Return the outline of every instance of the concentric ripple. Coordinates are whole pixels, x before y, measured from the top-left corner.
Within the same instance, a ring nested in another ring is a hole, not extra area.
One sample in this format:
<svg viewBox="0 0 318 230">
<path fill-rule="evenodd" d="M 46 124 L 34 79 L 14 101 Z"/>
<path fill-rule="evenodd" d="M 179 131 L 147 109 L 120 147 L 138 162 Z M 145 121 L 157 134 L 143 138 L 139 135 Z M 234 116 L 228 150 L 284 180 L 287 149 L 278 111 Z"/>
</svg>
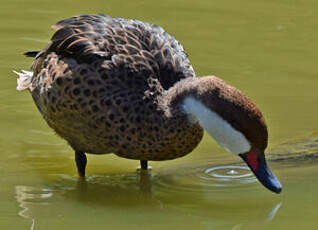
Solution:
<svg viewBox="0 0 318 230">
<path fill-rule="evenodd" d="M 156 175 L 155 185 L 164 190 L 182 191 L 197 192 L 206 190 L 213 191 L 224 190 L 231 187 L 232 192 L 234 188 L 241 189 L 247 188 L 247 184 L 253 183 L 257 181 L 255 177 L 248 167 L 236 165 L 224 165 L 210 166 L 206 165 L 195 168 L 186 168 L 175 170 L 166 175 Z"/>
<path fill-rule="evenodd" d="M 203 174 L 200 178 L 204 180 L 212 180 L 220 182 L 235 183 L 247 183 L 255 181 L 256 178 L 253 175 L 249 168 L 244 166 L 216 166 L 206 169 L 204 172 L 204 176 Z"/>
</svg>

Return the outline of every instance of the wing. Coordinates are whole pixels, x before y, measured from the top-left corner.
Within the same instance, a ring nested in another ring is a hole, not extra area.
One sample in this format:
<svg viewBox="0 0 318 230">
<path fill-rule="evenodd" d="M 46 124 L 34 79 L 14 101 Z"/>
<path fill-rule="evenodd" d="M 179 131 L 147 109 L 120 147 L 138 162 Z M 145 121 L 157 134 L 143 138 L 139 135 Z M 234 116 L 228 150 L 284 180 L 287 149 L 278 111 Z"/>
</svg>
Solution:
<svg viewBox="0 0 318 230">
<path fill-rule="evenodd" d="M 80 15 L 57 22 L 52 28 L 56 30 L 49 44 L 41 51 L 36 56 L 32 68 L 37 73 L 39 73 L 46 58 L 49 54 L 54 52 L 61 58 L 70 58 L 75 59 L 77 63 L 90 64 L 99 58 L 113 63 L 114 68 L 125 68 L 132 72 L 141 72 L 146 69 L 150 74 L 144 76 L 144 78 L 156 78 L 161 84 L 164 89 L 168 89 L 177 82 L 184 78 L 195 76 L 193 69 L 181 44 L 173 37 L 166 32 L 159 26 L 135 20 L 127 20 L 119 18 L 113 18 L 106 15 L 99 14 L 97 15 Z"/>
</svg>

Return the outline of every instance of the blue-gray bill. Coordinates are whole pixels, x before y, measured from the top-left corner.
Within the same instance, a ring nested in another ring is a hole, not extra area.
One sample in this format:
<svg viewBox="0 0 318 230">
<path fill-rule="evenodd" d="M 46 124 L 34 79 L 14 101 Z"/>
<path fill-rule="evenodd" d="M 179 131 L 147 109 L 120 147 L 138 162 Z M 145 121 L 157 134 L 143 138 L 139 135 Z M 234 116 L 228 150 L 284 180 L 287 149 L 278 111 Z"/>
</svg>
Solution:
<svg viewBox="0 0 318 230">
<path fill-rule="evenodd" d="M 251 151 L 251 152 L 244 154 L 240 154 L 240 156 L 246 163 L 252 171 L 258 180 L 267 188 L 271 191 L 276 193 L 280 193 L 282 189 L 282 187 L 279 181 L 271 171 L 267 165 L 264 154 L 263 153 L 259 153 L 256 151 Z"/>
</svg>

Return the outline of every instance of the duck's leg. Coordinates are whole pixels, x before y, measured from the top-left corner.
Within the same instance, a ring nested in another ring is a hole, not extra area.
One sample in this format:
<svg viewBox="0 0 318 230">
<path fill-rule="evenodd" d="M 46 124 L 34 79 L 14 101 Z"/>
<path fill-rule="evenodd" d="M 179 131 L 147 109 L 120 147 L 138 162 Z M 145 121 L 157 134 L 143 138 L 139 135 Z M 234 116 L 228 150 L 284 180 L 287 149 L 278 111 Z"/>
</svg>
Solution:
<svg viewBox="0 0 318 230">
<path fill-rule="evenodd" d="M 148 169 L 148 161 L 144 160 L 140 160 L 141 169 L 146 170 Z"/>
<path fill-rule="evenodd" d="M 87 161 L 87 159 L 85 153 L 80 151 L 75 151 L 75 159 L 77 167 L 78 173 L 80 177 L 85 177 L 85 172 Z"/>
</svg>

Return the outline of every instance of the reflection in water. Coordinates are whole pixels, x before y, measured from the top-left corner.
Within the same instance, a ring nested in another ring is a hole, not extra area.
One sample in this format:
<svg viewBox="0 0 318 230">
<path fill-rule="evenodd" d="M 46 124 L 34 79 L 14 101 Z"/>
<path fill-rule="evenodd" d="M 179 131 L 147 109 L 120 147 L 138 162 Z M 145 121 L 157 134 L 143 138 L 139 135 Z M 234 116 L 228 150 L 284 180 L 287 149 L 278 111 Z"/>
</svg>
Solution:
<svg viewBox="0 0 318 230">
<path fill-rule="evenodd" d="M 32 221 L 28 228 L 32 230 L 40 228 L 42 224 L 59 217 L 65 220 L 71 220 L 80 213 L 87 213 L 87 210 L 94 210 L 94 214 L 89 214 L 78 221 L 78 229 L 82 229 L 89 225 L 91 218 L 102 220 L 107 220 L 109 224 L 120 230 L 122 220 L 128 218 L 127 223 L 137 223 L 133 228 L 146 219 L 161 226 L 160 223 L 175 223 L 175 228 L 181 227 L 175 219 L 184 219 L 184 226 L 190 225 L 195 229 L 204 223 L 208 230 L 211 226 L 217 229 L 245 229 L 257 224 L 273 224 L 278 220 L 277 215 L 282 205 L 282 197 L 289 204 L 293 204 L 294 199 L 290 198 L 290 186 L 286 191 L 283 196 L 274 197 L 264 191 L 248 168 L 239 164 L 243 162 L 236 162 L 231 159 L 216 159 L 202 160 L 187 162 L 183 165 L 178 162 L 177 167 L 173 163 L 146 173 L 138 172 L 108 175 L 92 175 L 81 181 L 76 177 L 64 174 L 52 174 L 53 180 L 45 180 L 51 185 L 47 186 L 42 185 L 32 186 L 19 185 L 15 187 L 17 201 L 20 208 L 18 215 Z M 278 159 L 269 155 L 272 166 L 286 174 L 285 170 L 297 171 L 295 167 L 289 167 L 297 164 L 297 170 L 301 170 L 302 166 L 316 162 L 318 142 L 316 137 L 312 142 L 298 142 L 294 146 L 289 142 L 282 147 L 287 149 L 276 148 Z M 47 168 L 46 164 L 40 167 Z M 53 222 L 52 227 L 58 222 Z"/>
<path fill-rule="evenodd" d="M 268 222 L 272 221 L 280 208 L 282 204 L 282 201 L 279 202 L 279 203 L 274 206 L 268 216 L 267 220 Z"/>
<path fill-rule="evenodd" d="M 228 183 L 232 186 L 220 187 L 207 185 L 215 182 L 204 170 L 221 165 L 236 165 L 231 162 L 214 162 L 215 158 L 222 157 L 214 143 L 206 140 L 189 157 L 161 164 L 161 169 L 156 166 L 150 179 L 151 183 L 145 196 L 139 186 L 139 176 L 134 174 L 118 175 L 100 175 L 88 177 L 86 191 L 81 191 L 77 186 L 77 178 L 73 176 L 52 175 L 52 173 L 74 173 L 73 156 L 65 143 L 51 133 L 26 93 L 16 93 L 15 79 L 10 70 L 14 68 L 29 68 L 31 61 L 20 55 L 28 49 L 45 47 L 42 43 L 50 38 L 49 26 L 58 20 L 78 13 L 99 12 L 125 17 L 142 19 L 163 26 L 183 43 L 197 74 L 202 75 L 209 73 L 218 75 L 245 91 L 265 109 L 270 125 L 271 144 L 308 133 L 317 128 L 317 54 L 317 0 L 299 1 L 139 1 L 124 1 L 108 0 L 82 1 L 74 7 L 71 1 L 23 1 L 1 0 L 1 33 L 1 86 L 0 95 L 1 157 L 0 168 L 1 178 L 0 229 L 30 229 L 31 219 L 35 220 L 35 230 L 67 229 L 150 229 L 154 230 L 175 229 L 317 229 L 318 183 L 318 132 L 312 138 L 286 143 L 283 149 L 278 146 L 269 151 L 270 165 L 285 187 L 283 193 L 277 197 L 268 193 L 256 183 Z M 42 193 L 46 189 L 53 194 L 51 198 L 30 198 L 33 191 Z M 98 165 L 90 164 L 91 173 L 102 172 L 103 163 L 110 165 L 104 157 Z M 279 208 L 275 218 L 270 224 L 264 223 L 269 216 Z M 214 161 L 198 164 L 193 159 L 212 159 Z M 128 168 L 132 165 L 121 159 L 121 168 Z M 52 134 L 46 135 L 29 131 L 34 129 Z M 17 205 L 10 204 L 10 198 L 16 196 Z M 25 221 L 21 220 L 23 215 L 27 216 L 27 227 L 23 227 Z M 280 209 L 279 199 L 283 199 L 284 203 Z M 143 196 L 148 201 L 141 205 Z M 149 223 L 149 228 L 138 223 Z M 115 173 L 112 166 L 107 172 Z M 43 200 L 44 205 L 35 200 Z M 209 181 L 199 177 L 208 177 Z"/>
<path fill-rule="evenodd" d="M 24 218 L 32 219 L 31 229 L 34 229 L 35 223 L 39 221 L 43 221 L 45 217 L 43 205 L 53 206 L 59 206 L 58 201 L 63 202 L 63 210 L 56 210 L 57 214 L 51 209 L 47 216 L 62 216 L 66 218 L 72 218 L 68 212 L 63 213 L 64 209 L 67 210 L 69 205 L 72 210 L 74 205 L 83 204 L 83 207 L 93 207 L 93 210 L 100 210 L 101 219 L 106 214 L 111 212 L 115 227 L 122 218 L 126 218 L 127 210 L 137 222 L 146 215 L 154 216 L 159 213 L 168 218 L 182 216 L 189 219 L 193 223 L 197 222 L 202 222 L 202 218 L 206 215 L 206 223 L 212 226 L 212 222 L 217 222 L 219 216 L 224 215 L 224 209 L 228 215 L 234 217 L 227 224 L 233 225 L 235 230 L 239 226 L 245 226 L 247 223 L 240 222 L 244 219 L 245 208 L 251 209 L 255 209 L 254 204 L 250 207 L 246 203 L 241 215 L 239 210 L 242 209 L 241 203 L 229 203 L 225 200 L 220 202 L 221 195 L 218 199 L 215 199 L 216 192 L 222 194 L 226 190 L 218 190 L 218 184 L 225 183 L 220 187 L 230 186 L 232 195 L 236 189 L 240 189 L 247 183 L 252 183 L 254 180 L 249 171 L 246 167 L 233 165 L 227 166 L 213 166 L 209 165 L 195 170 L 188 170 L 187 174 L 183 172 L 178 174 L 173 173 L 168 176 L 171 180 L 167 180 L 167 176 L 152 172 L 148 173 L 132 173 L 116 175 L 95 175 L 89 176 L 85 179 L 79 179 L 65 175 L 57 175 L 57 179 L 52 187 L 39 188 L 20 185 L 16 187 L 16 198 L 21 208 L 19 215 Z M 281 202 L 270 207 L 266 203 L 257 208 L 258 211 L 249 215 L 249 220 L 253 220 L 272 221 L 274 217 L 281 205 Z"/>
<path fill-rule="evenodd" d="M 180 216 L 196 226 L 200 226 L 203 221 L 208 226 L 225 226 L 229 229 L 244 229 L 254 223 L 260 223 L 272 222 L 282 205 L 282 200 L 275 200 L 270 194 L 267 198 L 263 197 L 267 193 L 262 189 L 254 176 L 248 168 L 239 164 L 243 162 L 220 158 L 201 161 L 192 161 L 190 166 L 188 162 L 183 165 L 178 163 L 177 167 L 173 163 L 147 173 L 142 172 L 107 175 L 92 175 L 83 180 L 79 180 L 75 177 L 63 174 L 55 174 L 50 186 L 34 187 L 20 185 L 16 187 L 16 198 L 21 208 L 19 216 L 32 220 L 30 229 L 34 229 L 43 219 L 43 205 L 47 205 L 50 212 L 50 217 L 53 209 L 52 205 L 64 207 L 56 211 L 55 216 L 64 216 L 71 219 L 70 213 L 63 211 L 69 209 L 74 210 L 74 205 L 82 204 L 84 213 L 88 207 L 93 207 L 93 210 L 99 210 L 99 219 L 107 218 L 110 212 L 113 220 L 112 225 L 117 227 L 121 220 L 129 216 L 133 221 L 142 222 L 147 215 L 149 219 L 158 216 L 165 221 L 169 221 Z M 307 162 L 314 163 L 318 152 L 317 137 L 310 141 L 299 141 L 293 144 L 289 142 L 276 148 L 273 155 L 269 154 L 269 159 L 274 168 L 279 168 L 283 171 L 297 163 L 297 168 Z M 232 218 L 223 222 L 224 218 L 229 216 Z M 59 205 L 60 199 L 64 202 Z M 54 190 L 54 202 L 53 197 Z"/>
<path fill-rule="evenodd" d="M 248 217 L 248 222 L 243 224 L 240 222 L 236 223 L 233 229 L 239 229 L 255 219 L 265 222 L 271 222 L 274 218 L 282 204 L 282 201 L 275 201 L 266 202 L 259 199 L 258 192 L 253 193 L 253 190 L 257 190 L 260 186 L 254 175 L 248 167 L 238 165 L 232 162 L 227 165 L 219 165 L 213 166 L 213 162 L 204 161 L 204 163 L 194 162 L 192 166 L 187 165 L 184 170 L 175 168 L 168 170 L 164 174 L 156 176 L 153 181 L 153 186 L 161 196 L 166 196 L 175 194 L 180 197 L 181 202 L 175 207 L 177 210 L 199 216 L 205 215 L 210 216 L 230 216 L 235 224 L 234 218 L 239 216 L 238 221 L 242 220 L 244 215 L 245 209 L 249 210 L 255 210 Z M 216 221 L 213 217 L 211 221 Z M 240 213 L 243 208 L 242 215 Z"/>
<path fill-rule="evenodd" d="M 31 217 L 28 213 L 29 209 L 32 204 L 48 204 L 45 200 L 51 197 L 52 197 L 53 193 L 46 189 L 43 189 L 39 190 L 36 188 L 28 186 L 20 185 L 19 185 L 15 187 L 17 203 L 18 201 L 19 205 L 19 206 L 22 210 L 18 212 L 18 215 L 24 218 L 32 220 L 31 224 L 30 229 L 33 230 L 35 226 L 35 219 Z"/>
<path fill-rule="evenodd" d="M 46 216 L 51 216 L 53 205 L 64 207 L 56 211 L 55 216 L 62 216 L 72 218 L 65 210 L 72 209 L 80 204 L 86 209 L 91 206 L 95 210 L 100 210 L 99 215 L 101 219 L 107 217 L 111 212 L 115 227 L 124 218 L 128 216 L 137 222 L 141 222 L 149 214 L 148 218 L 154 218 L 157 214 L 162 219 L 170 221 L 174 218 L 181 217 L 187 219 L 198 226 L 204 221 L 208 226 L 214 226 L 226 217 L 232 217 L 225 225 L 222 221 L 221 226 L 226 226 L 230 229 L 244 229 L 253 222 L 260 223 L 272 222 L 282 205 L 281 197 L 274 197 L 270 194 L 267 198 L 263 197 L 265 193 L 248 167 L 239 165 L 243 162 L 219 158 L 200 161 L 193 161 L 177 167 L 173 164 L 151 171 L 147 173 L 143 172 L 107 175 L 92 175 L 83 180 L 64 174 L 55 174 L 50 186 L 31 187 L 22 185 L 16 186 L 16 198 L 21 208 L 18 214 L 22 217 L 31 220 L 30 229 L 34 229 Z M 300 141 L 293 145 L 289 142 L 283 145 L 284 149 L 276 147 L 277 157 L 269 157 L 274 168 L 286 169 L 296 164 L 298 170 L 300 164 L 317 162 L 316 159 L 318 144 L 317 138 L 310 142 Z M 43 214 L 43 205 L 47 206 L 50 213 Z M 283 163 L 292 161 L 292 165 Z M 59 206 L 59 200 L 64 201 Z M 289 195 L 287 190 L 285 197 Z"/>
<path fill-rule="evenodd" d="M 212 163 L 206 162 L 203 164 L 198 163 L 197 165 L 195 163 L 191 166 L 184 167 L 184 169 L 181 168 L 166 170 L 164 175 L 159 178 L 159 176 L 156 181 L 158 187 L 164 190 L 176 190 L 194 192 L 217 192 L 223 190 L 231 190 L 231 191 L 235 190 L 248 189 L 252 185 L 258 185 L 257 179 L 255 177 L 248 167 L 238 165 L 232 162 L 231 164 L 227 165 L 213 165 L 213 161 Z"/>
<path fill-rule="evenodd" d="M 122 200 L 127 200 L 135 205 L 152 204 L 156 200 L 152 196 L 152 173 L 143 172 L 136 174 L 129 174 L 105 176 L 92 176 L 87 178 L 87 180 L 83 179 L 78 180 L 77 187 L 79 190 L 76 191 L 80 194 L 80 199 L 84 197 L 88 198 L 86 201 L 89 201 L 89 196 L 97 192 L 102 195 L 106 197 L 105 204 L 109 205 L 113 205 L 122 204 Z"/>
<path fill-rule="evenodd" d="M 152 174 L 144 172 L 145 173 L 138 173 L 114 175 L 95 175 L 89 176 L 84 179 L 79 178 L 76 183 L 74 188 L 64 193 L 64 196 L 71 199 L 75 199 L 80 202 L 90 205 L 98 205 L 108 207 L 112 206 L 117 207 L 123 206 L 130 207 L 135 207 L 147 205 L 152 206 L 161 206 L 160 201 L 153 197 L 152 188 Z M 64 184 L 63 180 L 60 184 Z M 95 202 L 97 198 L 99 202 Z"/>
<path fill-rule="evenodd" d="M 254 176 L 248 168 L 230 160 L 221 158 L 201 161 L 192 161 L 191 164 L 166 165 L 164 170 L 159 168 L 148 173 L 131 173 L 107 175 L 92 175 L 81 181 L 75 177 L 63 174 L 55 174 L 53 181 L 49 182 L 50 186 L 31 186 L 19 185 L 15 187 L 17 201 L 21 209 L 18 215 L 24 218 L 31 220 L 30 229 L 38 228 L 40 223 L 47 217 L 56 216 L 63 216 L 72 220 L 71 214 L 78 205 L 82 204 L 83 210 L 76 210 L 86 212 L 87 207 L 92 207 L 98 214 L 98 218 L 107 218 L 110 212 L 113 220 L 112 225 L 117 226 L 120 221 L 128 215 L 131 221 L 142 222 L 146 216 L 149 218 L 160 217 L 159 222 L 169 221 L 180 216 L 196 226 L 200 226 L 203 221 L 208 226 L 225 226 L 229 229 L 244 229 L 254 223 L 260 223 L 272 222 L 282 205 L 281 196 L 278 201 L 270 195 L 265 199 L 266 192 L 261 189 Z M 274 168 L 287 169 L 296 164 L 299 171 L 299 165 L 307 162 L 311 164 L 315 162 L 318 146 L 317 137 L 310 141 L 298 141 L 293 144 L 289 142 L 276 148 L 275 155 L 269 157 Z M 223 222 L 224 218 L 230 215 L 231 219 Z M 53 207 L 61 207 L 58 211 Z M 285 199 L 290 194 L 286 192 Z"/>
</svg>

